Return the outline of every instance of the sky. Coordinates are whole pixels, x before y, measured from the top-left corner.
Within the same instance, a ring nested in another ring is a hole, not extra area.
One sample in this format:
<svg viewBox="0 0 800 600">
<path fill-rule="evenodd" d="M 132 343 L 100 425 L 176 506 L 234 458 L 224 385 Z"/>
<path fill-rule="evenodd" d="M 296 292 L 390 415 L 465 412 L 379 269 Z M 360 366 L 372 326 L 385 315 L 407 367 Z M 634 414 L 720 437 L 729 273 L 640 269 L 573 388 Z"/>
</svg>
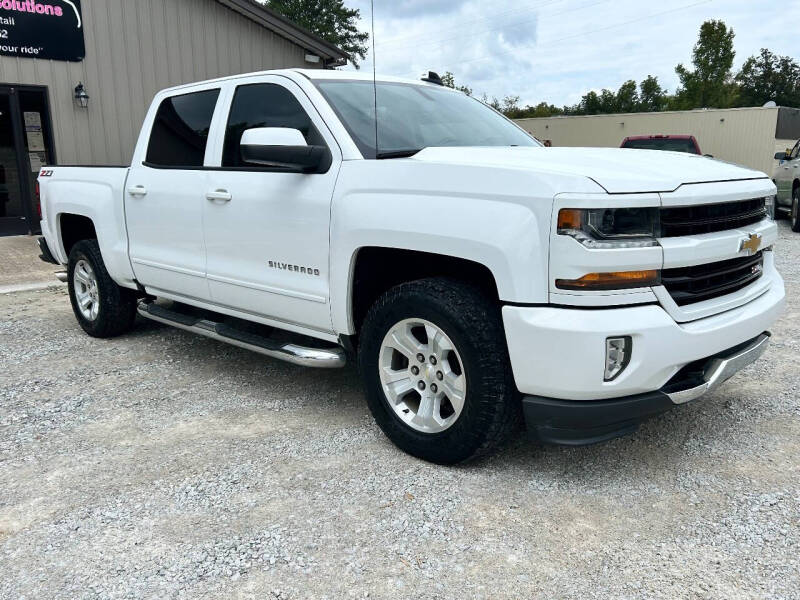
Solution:
<svg viewBox="0 0 800 600">
<path fill-rule="evenodd" d="M 509 0 L 375 0 L 375 63 L 380 74 L 417 78 L 428 71 L 453 72 L 457 83 L 470 86 L 478 96 L 486 92 L 490 97 L 519 96 L 521 106 L 545 101 L 559 106 L 577 103 L 587 91 L 608 88 L 616 91 L 624 81 L 654 75 L 672 93 L 679 84 L 674 67 L 681 62 L 690 66 L 692 49 L 703 21 L 720 18 L 735 30 L 735 69 L 764 46 L 776 53 L 800 59 L 800 38 L 796 27 L 800 20 L 800 1 L 734 0 Z M 344 0 L 347 6 L 361 10 L 361 28 L 370 31 L 370 0 Z M 372 72 L 372 50 L 360 68 Z"/>
</svg>

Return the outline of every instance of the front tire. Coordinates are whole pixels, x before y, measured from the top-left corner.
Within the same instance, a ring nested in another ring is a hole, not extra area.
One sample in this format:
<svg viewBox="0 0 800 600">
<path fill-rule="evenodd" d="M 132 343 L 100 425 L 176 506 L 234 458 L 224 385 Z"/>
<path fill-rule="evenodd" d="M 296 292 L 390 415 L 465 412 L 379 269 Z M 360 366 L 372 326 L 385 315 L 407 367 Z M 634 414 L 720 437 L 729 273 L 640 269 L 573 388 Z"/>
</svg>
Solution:
<svg viewBox="0 0 800 600">
<path fill-rule="evenodd" d="M 800 232 L 800 187 L 796 187 L 793 191 L 792 196 L 792 204 L 790 222 L 791 229 L 795 232 Z"/>
<path fill-rule="evenodd" d="M 107 338 L 118 336 L 130 330 L 133 325 L 136 314 L 136 292 L 120 287 L 111 278 L 104 264 L 97 240 L 82 240 L 74 245 L 70 252 L 68 267 L 68 289 L 73 310 L 77 320 L 84 331 L 92 337 Z"/>
<path fill-rule="evenodd" d="M 439 464 L 453 464 L 469 460 L 489 452 L 505 441 L 521 420 L 521 404 L 513 380 L 499 307 L 476 287 L 456 281 L 436 278 L 417 281 L 395 287 L 380 297 L 370 310 L 363 325 L 359 350 L 359 366 L 364 380 L 368 405 L 378 425 L 399 448 L 422 459 Z"/>
</svg>

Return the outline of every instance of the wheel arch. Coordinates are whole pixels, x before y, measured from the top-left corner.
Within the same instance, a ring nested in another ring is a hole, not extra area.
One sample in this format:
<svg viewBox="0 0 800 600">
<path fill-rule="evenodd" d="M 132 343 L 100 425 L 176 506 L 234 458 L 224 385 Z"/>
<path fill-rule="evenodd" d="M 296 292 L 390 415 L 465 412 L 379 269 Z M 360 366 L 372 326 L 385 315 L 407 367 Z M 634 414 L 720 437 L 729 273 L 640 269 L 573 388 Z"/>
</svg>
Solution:
<svg viewBox="0 0 800 600">
<path fill-rule="evenodd" d="M 352 332 L 357 333 L 360 329 L 367 312 L 377 298 L 393 287 L 402 283 L 433 277 L 446 277 L 474 284 L 484 291 L 488 297 L 499 303 L 500 295 L 497 281 L 491 269 L 482 263 L 461 257 L 408 249 L 378 246 L 366 246 L 358 249 L 352 256 L 349 282 L 347 288 L 347 318 Z"/>
<path fill-rule="evenodd" d="M 60 246 L 64 256 L 68 258 L 72 249 L 77 242 L 88 239 L 98 240 L 97 231 L 93 219 L 86 215 L 65 212 L 58 215 L 58 234 Z"/>
</svg>

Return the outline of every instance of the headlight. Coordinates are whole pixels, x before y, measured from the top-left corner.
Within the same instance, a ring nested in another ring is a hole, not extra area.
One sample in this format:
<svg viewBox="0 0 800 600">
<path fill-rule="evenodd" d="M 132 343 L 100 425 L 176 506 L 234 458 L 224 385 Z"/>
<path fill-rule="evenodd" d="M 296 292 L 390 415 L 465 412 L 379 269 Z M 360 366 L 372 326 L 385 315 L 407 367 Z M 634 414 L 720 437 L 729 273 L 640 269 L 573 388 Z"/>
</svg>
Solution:
<svg viewBox="0 0 800 600">
<path fill-rule="evenodd" d="M 771 196 L 765 197 L 765 208 L 768 216 L 771 220 L 775 221 L 775 211 L 777 202 L 777 198 L 776 194 Z"/>
<path fill-rule="evenodd" d="M 571 236 L 585 246 L 594 249 L 644 248 L 658 245 L 657 238 L 659 233 L 660 215 L 658 208 L 611 208 L 607 209 L 563 209 L 559 212 L 557 234 Z"/>
</svg>

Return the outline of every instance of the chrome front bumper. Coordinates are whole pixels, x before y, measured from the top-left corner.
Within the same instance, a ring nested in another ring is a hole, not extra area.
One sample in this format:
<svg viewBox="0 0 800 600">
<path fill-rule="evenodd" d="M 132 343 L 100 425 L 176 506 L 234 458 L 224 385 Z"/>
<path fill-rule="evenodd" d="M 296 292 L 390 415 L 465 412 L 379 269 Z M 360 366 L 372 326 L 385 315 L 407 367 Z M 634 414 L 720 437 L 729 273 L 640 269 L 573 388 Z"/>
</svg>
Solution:
<svg viewBox="0 0 800 600">
<path fill-rule="evenodd" d="M 744 346 L 733 350 L 730 355 L 722 357 L 716 357 L 710 360 L 703 370 L 702 383 L 684 390 L 667 392 L 667 395 L 674 404 L 682 404 L 692 401 L 717 388 L 739 371 L 759 359 L 768 348 L 770 340 L 770 334 L 766 332 Z"/>
</svg>

